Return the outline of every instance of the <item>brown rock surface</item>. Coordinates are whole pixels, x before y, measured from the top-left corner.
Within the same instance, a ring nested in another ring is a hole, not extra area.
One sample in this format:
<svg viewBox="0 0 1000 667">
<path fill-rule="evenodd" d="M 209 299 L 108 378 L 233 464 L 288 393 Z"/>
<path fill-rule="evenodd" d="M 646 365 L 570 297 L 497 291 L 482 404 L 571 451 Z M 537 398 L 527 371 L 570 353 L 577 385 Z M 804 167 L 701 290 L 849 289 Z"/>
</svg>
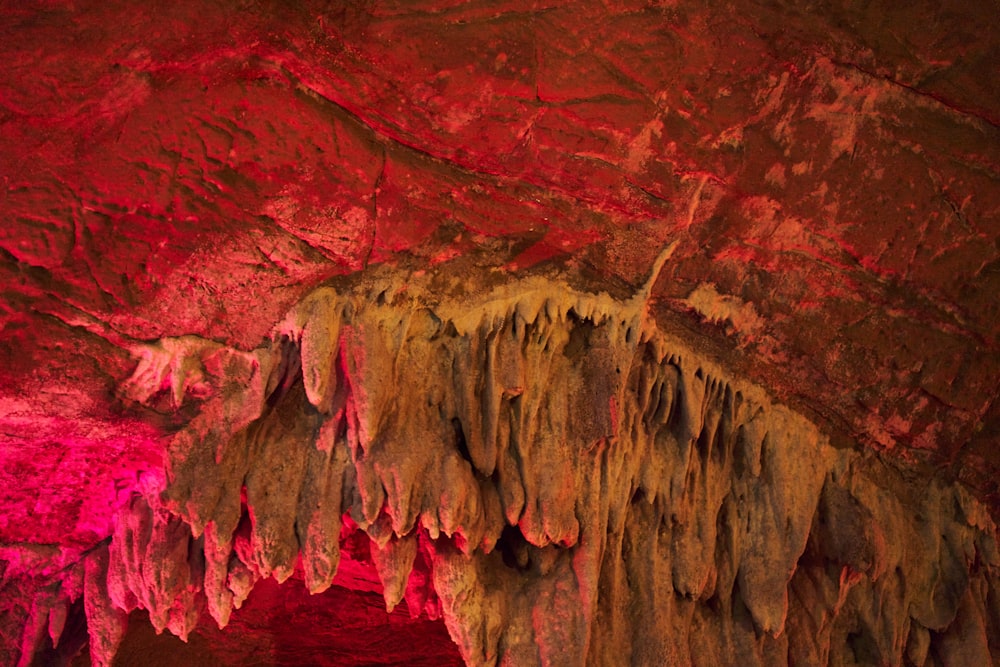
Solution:
<svg viewBox="0 0 1000 667">
<path fill-rule="evenodd" d="M 3 3 L 0 11 L 0 392 L 0 664 L 99 663 L 324 664 L 448 664 L 989 664 L 1000 660 L 997 535 L 1000 413 L 1000 107 L 996 3 L 764 3 L 445 2 Z M 392 615 L 371 610 L 379 595 Z"/>
</svg>

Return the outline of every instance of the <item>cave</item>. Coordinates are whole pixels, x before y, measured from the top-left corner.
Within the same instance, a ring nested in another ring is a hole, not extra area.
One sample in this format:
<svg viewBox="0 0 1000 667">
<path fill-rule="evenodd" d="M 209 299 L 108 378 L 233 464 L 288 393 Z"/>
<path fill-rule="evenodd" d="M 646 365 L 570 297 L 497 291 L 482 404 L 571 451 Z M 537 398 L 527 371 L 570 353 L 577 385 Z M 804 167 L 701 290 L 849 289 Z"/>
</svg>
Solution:
<svg viewBox="0 0 1000 667">
<path fill-rule="evenodd" d="M 1000 665 L 1000 77 L 1000 7 L 994 2 L 594 0 L 436 0 L 148 2 L 27 0 L 0 4 L 0 623 L 0 665 L 554 665 Z"/>
</svg>

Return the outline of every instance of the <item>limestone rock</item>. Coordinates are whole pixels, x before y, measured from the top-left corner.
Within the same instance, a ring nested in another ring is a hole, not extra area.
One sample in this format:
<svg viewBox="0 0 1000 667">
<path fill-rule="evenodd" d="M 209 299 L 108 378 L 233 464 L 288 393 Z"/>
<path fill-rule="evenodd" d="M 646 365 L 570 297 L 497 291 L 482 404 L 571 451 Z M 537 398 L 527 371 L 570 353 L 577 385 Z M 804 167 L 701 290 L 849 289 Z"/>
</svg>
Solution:
<svg viewBox="0 0 1000 667">
<path fill-rule="evenodd" d="M 990 664 L 1000 655 L 997 526 L 1000 509 L 1000 270 L 1000 108 L 996 3 L 676 1 L 331 2 L 97 3 L 6 3 L 0 9 L 0 596 L 0 664 L 68 664 L 87 651 L 95 664 L 424 664 L 579 665 Z"/>
</svg>

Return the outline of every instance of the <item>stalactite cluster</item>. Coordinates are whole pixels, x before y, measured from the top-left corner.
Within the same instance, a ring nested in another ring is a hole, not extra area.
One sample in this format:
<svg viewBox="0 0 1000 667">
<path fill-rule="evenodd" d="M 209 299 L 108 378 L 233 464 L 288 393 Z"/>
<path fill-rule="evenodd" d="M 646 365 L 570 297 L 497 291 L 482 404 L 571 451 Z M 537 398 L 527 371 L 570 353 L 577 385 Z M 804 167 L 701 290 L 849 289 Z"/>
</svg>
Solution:
<svg viewBox="0 0 1000 667">
<path fill-rule="evenodd" d="M 6 2 L 0 9 L 0 495 L 0 665 L 112 664 L 357 664 L 473 664 L 634 665 L 1000 664 L 997 531 L 1000 503 L 1000 107 L 996 2 L 773 1 L 363 2 L 247 0 L 192 3 Z"/>
<path fill-rule="evenodd" d="M 648 286 L 626 301 L 573 288 L 558 279 L 533 278 L 481 290 L 434 275 L 385 276 L 318 288 L 289 313 L 266 345 L 247 353 L 194 337 L 163 340 L 135 348 L 139 362 L 122 395 L 158 410 L 195 414 L 171 442 L 167 481 L 160 493 L 136 494 L 116 517 L 114 535 L 87 558 L 81 587 L 94 664 L 111 664 L 128 612 L 145 608 L 154 627 L 186 638 L 205 611 L 222 628 L 263 577 L 285 581 L 298 570 L 311 593 L 329 588 L 350 539 L 365 533 L 389 610 L 405 597 L 412 614 L 442 615 L 466 662 L 471 665 L 590 664 L 988 664 L 998 648 L 997 531 L 985 509 L 958 485 L 920 482 L 874 456 L 832 447 L 813 424 L 663 332 L 645 311 Z M 27 657 L 48 626 L 55 645 L 67 604 L 54 594 L 36 603 L 22 643 Z"/>
</svg>

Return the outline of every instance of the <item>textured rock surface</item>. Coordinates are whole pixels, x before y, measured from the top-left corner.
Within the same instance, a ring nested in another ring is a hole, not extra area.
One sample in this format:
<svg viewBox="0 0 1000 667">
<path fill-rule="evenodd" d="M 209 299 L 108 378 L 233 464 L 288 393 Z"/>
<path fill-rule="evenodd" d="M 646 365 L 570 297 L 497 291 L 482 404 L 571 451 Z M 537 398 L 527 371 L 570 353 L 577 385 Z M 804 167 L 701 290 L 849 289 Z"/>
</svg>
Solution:
<svg viewBox="0 0 1000 667">
<path fill-rule="evenodd" d="M 519 664 L 989 664 L 1000 651 L 997 580 L 1000 282 L 1000 119 L 996 6 L 992 3 L 740 3 L 714 8 L 687 2 L 322 3 L 2 4 L 0 105 L 0 663 L 67 662 L 88 642 L 93 661 L 139 660 L 155 628 L 182 637 L 206 660 L 233 653 L 228 636 L 277 636 L 338 590 L 346 615 L 364 615 L 374 594 L 396 611 L 365 623 L 411 637 L 416 651 L 454 661 L 454 647 L 430 648 L 443 623 L 466 662 Z M 387 641 L 381 654 L 348 632 L 335 637 L 364 659 L 405 662 L 406 645 Z M 275 648 L 264 660 L 300 664 L 306 653 Z M 283 635 L 310 647 L 308 623 Z"/>
</svg>

